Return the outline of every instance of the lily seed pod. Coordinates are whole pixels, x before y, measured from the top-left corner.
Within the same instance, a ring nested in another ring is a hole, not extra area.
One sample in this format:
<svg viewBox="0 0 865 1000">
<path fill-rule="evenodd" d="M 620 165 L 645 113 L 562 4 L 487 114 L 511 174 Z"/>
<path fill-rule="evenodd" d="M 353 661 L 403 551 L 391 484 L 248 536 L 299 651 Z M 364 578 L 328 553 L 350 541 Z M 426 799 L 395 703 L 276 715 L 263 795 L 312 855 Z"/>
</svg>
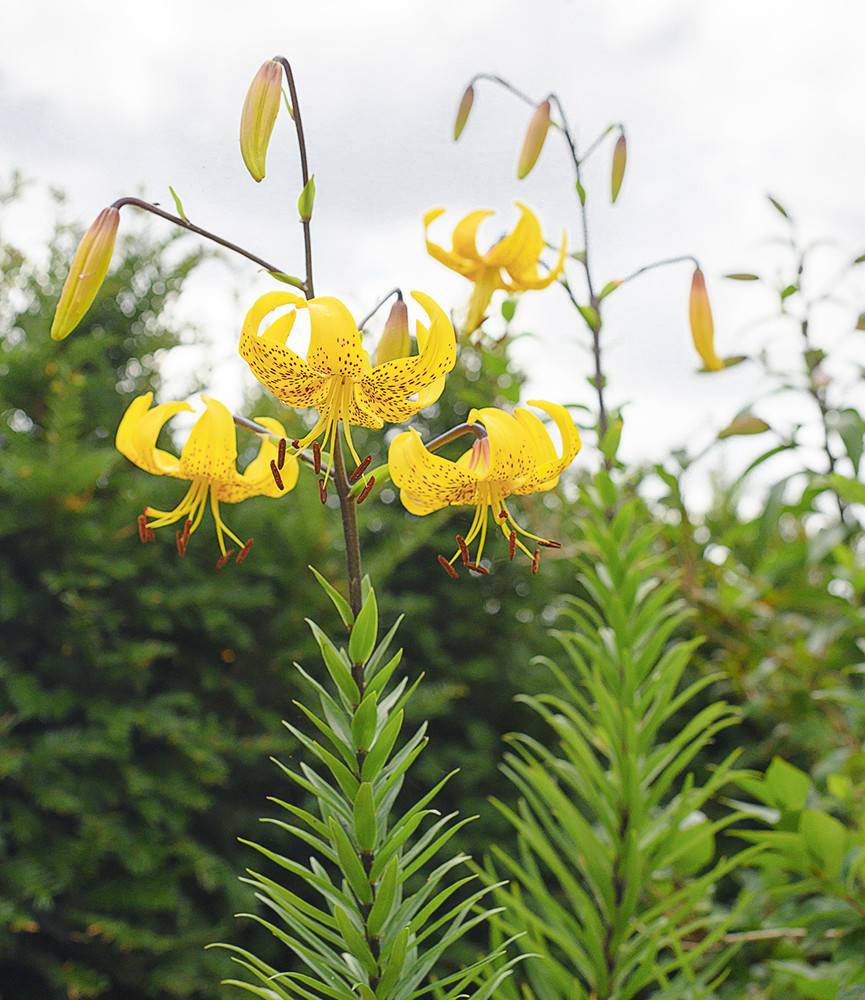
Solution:
<svg viewBox="0 0 865 1000">
<path fill-rule="evenodd" d="M 455 142 L 459 139 L 467 122 L 469 115 L 473 105 L 475 93 L 474 87 L 470 84 L 464 92 L 460 101 L 454 127 L 453 137 Z"/>
<path fill-rule="evenodd" d="M 615 145 L 612 162 L 611 183 L 611 202 L 615 203 L 619 194 L 625 174 L 627 159 L 627 142 L 624 133 L 621 133 Z"/>
<path fill-rule="evenodd" d="M 400 358 L 409 357 L 411 345 L 409 330 L 408 311 L 406 304 L 402 299 L 398 299 L 393 305 L 391 309 L 375 353 L 375 366 Z"/>
<path fill-rule="evenodd" d="M 716 371 L 725 368 L 724 363 L 714 349 L 714 328 L 713 317 L 702 270 L 697 266 L 692 279 L 689 302 L 689 317 L 692 336 L 695 347 L 704 364 L 705 370 Z"/>
<path fill-rule="evenodd" d="M 551 121 L 551 105 L 548 99 L 538 105 L 530 121 L 524 140 L 519 159 L 517 173 L 518 179 L 524 179 L 531 172 L 542 150 Z"/>
<path fill-rule="evenodd" d="M 243 106 L 240 129 L 240 139 L 241 153 L 245 164 L 255 182 L 260 182 L 265 176 L 266 155 L 282 97 L 282 66 L 274 60 L 269 60 L 260 67 L 249 88 Z"/>
<path fill-rule="evenodd" d="M 111 262 L 120 217 L 118 208 L 110 207 L 101 211 L 81 240 L 76 250 L 59 300 L 50 331 L 52 340 L 63 340 L 76 328 L 92 304 L 101 287 Z"/>
</svg>

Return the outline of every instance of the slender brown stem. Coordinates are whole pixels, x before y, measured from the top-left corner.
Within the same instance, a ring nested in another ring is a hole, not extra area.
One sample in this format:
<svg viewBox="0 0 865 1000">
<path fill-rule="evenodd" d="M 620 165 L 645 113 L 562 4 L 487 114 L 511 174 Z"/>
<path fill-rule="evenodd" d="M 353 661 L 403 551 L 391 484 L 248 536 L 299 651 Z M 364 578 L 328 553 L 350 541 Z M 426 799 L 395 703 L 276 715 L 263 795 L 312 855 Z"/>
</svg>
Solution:
<svg viewBox="0 0 865 1000">
<path fill-rule="evenodd" d="M 307 152 L 298 95 L 292 69 L 287 59 L 281 56 L 276 56 L 274 60 L 281 64 L 285 72 L 288 85 L 294 123 L 296 131 L 300 157 L 302 180 L 305 189 L 309 181 L 309 176 Z M 301 220 L 304 238 L 306 277 L 306 290 L 307 298 L 312 298 L 314 294 L 310 219 Z"/>
<path fill-rule="evenodd" d="M 358 614 L 362 605 L 361 581 L 362 577 L 360 544 L 358 530 L 356 506 L 346 472 L 341 440 L 338 433 L 335 438 L 333 454 L 334 478 L 340 506 L 345 545 L 350 605 L 354 614 Z M 308 157 L 298 94 L 291 65 L 285 57 L 277 56 L 273 58 L 283 66 L 287 81 L 299 152 L 303 187 L 309 183 Z M 310 220 L 302 220 L 305 255 L 305 285 L 304 290 L 307 300 L 314 297 L 312 246 Z"/>
<path fill-rule="evenodd" d="M 378 302 L 357 324 L 359 330 L 363 330 L 366 325 L 369 321 L 388 301 L 392 296 L 396 295 L 398 301 L 403 301 L 403 294 L 401 288 L 395 287 L 383 296 Z"/>
<path fill-rule="evenodd" d="M 151 203 L 135 197 L 124 197 L 114 201 L 111 207 L 119 209 L 125 206 L 135 207 L 146 211 L 198 235 L 234 252 L 259 265 L 270 272 L 285 275 L 285 271 L 237 245 L 182 218 L 164 210 Z M 302 282 L 296 278 L 297 287 L 302 287 Z"/>
</svg>

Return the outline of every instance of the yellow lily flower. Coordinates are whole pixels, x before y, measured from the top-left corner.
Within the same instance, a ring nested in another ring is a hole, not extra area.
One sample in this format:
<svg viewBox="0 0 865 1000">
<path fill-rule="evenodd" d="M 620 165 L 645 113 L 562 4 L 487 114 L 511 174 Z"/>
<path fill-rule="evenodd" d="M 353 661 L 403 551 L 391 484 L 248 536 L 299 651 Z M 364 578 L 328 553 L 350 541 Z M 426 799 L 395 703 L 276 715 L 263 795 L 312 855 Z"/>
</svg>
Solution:
<svg viewBox="0 0 865 1000">
<path fill-rule="evenodd" d="M 217 400 L 202 395 L 206 408 L 194 425 L 179 457 L 156 446 L 160 430 L 171 417 L 180 412 L 193 410 L 187 402 L 172 402 L 151 406 L 153 394 L 149 392 L 135 398 L 124 413 L 117 431 L 115 445 L 124 456 L 140 468 L 155 475 L 165 475 L 189 481 L 191 485 L 178 505 L 168 512 L 147 507 L 137 520 L 141 542 L 154 541 L 154 530 L 183 521 L 183 529 L 175 531 L 178 553 L 183 557 L 190 537 L 200 525 L 209 498 L 221 555 L 216 568 L 222 568 L 234 552 L 226 549 L 225 535 L 240 547 L 236 562 L 245 560 L 254 539 L 244 542 L 227 527 L 220 514 L 220 502 L 237 503 L 253 496 L 279 497 L 293 488 L 298 480 L 298 462 L 269 438 L 262 436 L 259 452 L 241 474 L 236 467 L 237 452 L 235 427 L 230 411 Z M 285 433 L 281 423 L 271 418 L 259 417 L 255 420 L 276 436 L 284 439 Z"/>
<path fill-rule="evenodd" d="M 513 230 L 503 237 L 483 254 L 477 248 L 477 230 L 483 220 L 496 213 L 488 210 L 476 210 L 464 217 L 455 227 L 450 251 L 431 241 L 427 235 L 430 225 L 445 212 L 444 207 L 427 211 L 423 218 L 427 251 L 434 258 L 474 283 L 466 320 L 466 332 L 473 333 L 484 320 L 486 310 L 495 291 L 501 289 L 512 292 L 542 289 L 553 283 L 563 271 L 567 250 L 567 235 L 563 230 L 561 247 L 556 265 L 543 275 L 539 273 L 538 266 L 545 244 L 540 224 L 534 213 L 523 202 L 515 202 L 521 214 Z"/>
<path fill-rule="evenodd" d="M 311 445 L 319 462 L 319 437 L 332 458 L 340 422 L 348 449 L 360 470 L 370 463 L 361 461 L 351 439 L 351 425 L 379 429 L 386 423 L 402 423 L 436 400 L 443 390 L 445 375 L 454 368 L 456 356 L 455 332 L 445 312 L 427 295 L 417 291 L 411 294 L 428 315 L 429 327 L 418 321 L 416 329 L 419 353 L 409 357 L 398 357 L 373 366 L 361 342 L 361 334 L 351 313 L 341 301 L 327 296 L 308 300 L 291 293 L 277 291 L 264 294 L 249 310 L 242 326 L 240 352 L 257 378 L 272 394 L 291 407 L 317 409 L 320 417 L 307 435 L 292 444 L 296 452 Z M 310 317 L 310 340 L 306 360 L 285 345 L 300 309 L 307 309 Z M 284 305 L 292 308 L 259 333 L 263 319 Z M 329 466 L 320 484 L 323 499 L 331 470 Z"/>
<path fill-rule="evenodd" d="M 402 503 L 410 513 L 423 516 L 448 506 L 475 506 L 474 518 L 465 536 L 457 535 L 458 550 L 450 559 L 438 555 L 439 564 L 454 578 L 458 575 L 453 565 L 460 556 L 468 569 L 487 574 L 481 563 L 490 515 L 507 539 L 511 560 L 518 548 L 532 559 L 533 572 L 538 572 L 539 550 L 531 551 L 519 536 L 546 547 L 559 547 L 559 543 L 531 534 L 518 524 L 506 503 L 506 497 L 548 491 L 555 487 L 561 473 L 571 462 L 580 449 L 580 435 L 567 410 L 559 404 L 536 400 L 528 403 L 547 413 L 558 427 L 563 442 L 559 455 L 542 421 L 528 410 L 517 408 L 512 415 L 498 408 L 474 409 L 469 415 L 468 424 L 479 423 L 486 429 L 486 436 L 479 439 L 455 462 L 428 451 L 416 430 L 410 428 L 394 439 L 389 450 L 389 466 L 391 477 L 399 489 Z M 468 548 L 479 537 L 477 551 L 473 559 Z"/>
</svg>

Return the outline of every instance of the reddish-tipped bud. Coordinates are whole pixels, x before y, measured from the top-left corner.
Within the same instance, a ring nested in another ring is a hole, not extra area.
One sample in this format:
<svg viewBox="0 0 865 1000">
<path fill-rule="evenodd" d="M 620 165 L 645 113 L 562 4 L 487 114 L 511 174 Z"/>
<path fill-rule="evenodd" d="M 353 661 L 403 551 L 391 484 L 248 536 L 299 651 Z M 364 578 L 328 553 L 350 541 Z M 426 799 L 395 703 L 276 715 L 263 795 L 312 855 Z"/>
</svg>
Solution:
<svg viewBox="0 0 865 1000">
<path fill-rule="evenodd" d="M 240 139 L 241 153 L 245 164 L 255 182 L 259 182 L 265 177 L 266 157 L 269 143 L 282 99 L 282 66 L 274 60 L 269 60 L 260 67 L 249 88 L 243 106 L 240 129 Z"/>
<path fill-rule="evenodd" d="M 437 560 L 439 564 L 452 579 L 458 579 L 459 575 L 457 571 L 443 555 L 438 555 Z"/>
<path fill-rule="evenodd" d="M 714 322 L 703 273 L 697 266 L 692 279 L 689 301 L 689 316 L 691 332 L 694 344 L 706 370 L 715 371 L 724 369 L 724 363 L 714 349 Z"/>
<path fill-rule="evenodd" d="M 101 211 L 81 240 L 74 255 L 54 316 L 50 333 L 52 339 L 61 340 L 68 336 L 78 325 L 92 304 L 101 287 L 111 262 L 120 217 L 118 208 L 110 207 Z"/>
<path fill-rule="evenodd" d="M 474 98 L 475 94 L 474 87 L 470 84 L 464 92 L 460 101 L 454 125 L 453 138 L 455 142 L 459 139 L 465 127 L 474 102 Z"/>
<path fill-rule="evenodd" d="M 376 349 L 374 364 L 377 366 L 393 360 L 407 357 L 411 350 L 408 310 L 405 302 L 400 298 L 393 304 L 380 339 Z"/>
<path fill-rule="evenodd" d="M 535 165 L 542 150 L 551 121 L 551 105 L 549 100 L 544 100 L 536 109 L 529 123 L 523 143 L 518 163 L 517 174 L 518 179 L 524 179 L 531 171 Z"/>
<path fill-rule="evenodd" d="M 612 161 L 611 182 L 611 202 L 615 204 L 621 188 L 625 173 L 627 161 L 627 144 L 625 134 L 621 133 L 615 145 Z"/>
</svg>

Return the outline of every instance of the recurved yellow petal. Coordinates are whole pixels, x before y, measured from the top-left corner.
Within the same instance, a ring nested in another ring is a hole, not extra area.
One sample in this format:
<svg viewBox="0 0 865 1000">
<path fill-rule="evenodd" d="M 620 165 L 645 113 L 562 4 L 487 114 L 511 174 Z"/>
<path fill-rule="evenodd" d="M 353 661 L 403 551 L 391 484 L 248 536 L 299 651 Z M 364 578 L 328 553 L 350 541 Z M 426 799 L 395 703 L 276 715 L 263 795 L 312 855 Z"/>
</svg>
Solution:
<svg viewBox="0 0 865 1000">
<path fill-rule="evenodd" d="M 237 455 L 235 426 L 230 411 L 220 402 L 210 397 L 201 396 L 206 408 L 194 425 L 180 455 L 180 475 L 189 480 L 200 476 L 210 480 L 232 481 L 236 475 L 236 461 Z"/>
<path fill-rule="evenodd" d="M 432 298 L 416 290 L 411 295 L 425 311 L 430 321 L 428 328 L 417 322 L 417 335 L 419 350 L 417 355 L 395 359 L 374 368 L 361 380 L 357 393 L 359 403 L 365 409 L 388 422 L 402 422 L 429 404 L 429 394 L 421 395 L 454 368 L 456 357 L 456 341 L 453 327 L 447 315 Z"/>
<path fill-rule="evenodd" d="M 538 408 L 550 416 L 558 429 L 562 442 L 561 452 L 557 455 L 545 427 L 542 431 L 550 441 L 552 456 L 543 461 L 539 461 L 534 477 L 526 482 L 514 492 L 520 493 L 539 492 L 554 488 L 560 475 L 571 463 L 581 448 L 580 434 L 569 411 L 559 404 L 542 400 L 529 400 L 528 405 Z M 544 452 L 549 457 L 550 452 L 538 445 L 539 460 Z M 518 416 L 523 411 L 517 410 Z"/>
<path fill-rule="evenodd" d="M 689 301 L 689 317 L 692 336 L 695 347 L 707 370 L 716 371 L 724 368 L 724 363 L 714 349 L 714 325 L 711 307 L 702 270 L 698 267 L 695 271 L 692 280 Z"/>
<path fill-rule="evenodd" d="M 310 344 L 307 356 L 307 364 L 317 373 L 325 375 L 340 375 L 358 381 L 371 367 L 368 355 L 361 343 L 361 336 L 353 316 L 342 302 L 332 297 L 313 298 L 304 304 L 309 311 L 311 327 Z"/>
<path fill-rule="evenodd" d="M 480 268 L 478 261 L 464 258 L 453 252 L 430 240 L 428 233 L 429 226 L 446 211 L 443 207 L 427 211 L 424 215 L 423 220 L 426 250 L 431 256 L 450 269 L 470 279 Z"/>
<path fill-rule="evenodd" d="M 284 345 L 297 313 L 289 313 L 275 321 L 260 335 L 258 331 L 264 319 L 277 309 L 292 305 L 295 309 L 307 307 L 305 299 L 290 292 L 274 291 L 261 296 L 247 312 L 242 328 L 240 344 L 240 353 L 259 381 L 274 395 L 289 406 L 302 407 L 314 406 L 328 376 L 313 371 L 304 359 Z"/>
<path fill-rule="evenodd" d="M 232 481 L 213 485 L 214 493 L 219 501 L 235 503 L 253 496 L 279 497 L 293 489 L 297 482 L 299 473 L 298 461 L 293 455 L 287 454 L 280 472 L 283 485 L 282 490 L 277 486 L 271 470 L 271 461 L 276 461 L 278 454 L 278 445 L 273 438 L 262 435 L 258 453 L 241 474 L 236 474 Z M 279 421 L 269 417 L 254 417 L 255 422 L 265 427 L 278 437 L 285 437 L 285 431 Z"/>
<path fill-rule="evenodd" d="M 401 502 L 412 514 L 425 515 L 444 507 L 472 503 L 477 489 L 478 477 L 470 471 L 427 450 L 417 432 L 412 428 L 398 435 L 390 445 L 388 456 L 389 470 L 394 483 L 401 490 Z"/>
<path fill-rule="evenodd" d="M 135 398 L 124 413 L 116 432 L 115 445 L 118 451 L 140 468 L 155 475 L 167 475 L 185 479 L 180 470 L 180 461 L 175 455 L 156 447 L 158 436 L 165 423 L 176 413 L 193 410 L 185 401 L 164 403 L 151 408 L 153 393 L 149 392 Z"/>
<path fill-rule="evenodd" d="M 254 180 L 259 183 L 265 176 L 267 150 L 279 109 L 282 93 L 282 66 L 274 60 L 268 60 L 260 68 L 253 79 L 246 96 L 243 107 L 240 128 L 240 143 L 243 160 Z"/>
<path fill-rule="evenodd" d="M 53 319 L 50 334 L 52 339 L 61 340 L 68 336 L 78 325 L 92 304 L 104 280 L 111 262 L 119 221 L 119 209 L 110 207 L 102 210 L 82 238 L 75 252 Z"/>
</svg>

